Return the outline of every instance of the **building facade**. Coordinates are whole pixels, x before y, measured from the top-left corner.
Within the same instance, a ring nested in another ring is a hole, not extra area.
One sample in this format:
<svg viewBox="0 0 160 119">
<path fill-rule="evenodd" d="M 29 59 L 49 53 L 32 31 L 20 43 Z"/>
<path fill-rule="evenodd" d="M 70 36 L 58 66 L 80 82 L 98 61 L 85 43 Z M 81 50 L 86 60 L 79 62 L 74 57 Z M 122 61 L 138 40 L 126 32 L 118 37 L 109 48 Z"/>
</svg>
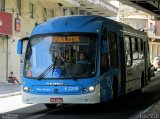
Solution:
<svg viewBox="0 0 160 119">
<path fill-rule="evenodd" d="M 20 81 L 20 76 L 21 72 L 20 70 L 21 64 L 21 60 L 20 56 L 18 56 L 16 52 L 17 48 L 17 44 L 18 40 L 24 37 L 28 37 L 33 29 L 36 25 L 46 21 L 46 20 L 50 18 L 59 16 L 76 15 L 100 15 L 105 17 L 116 16 L 118 12 L 118 8 L 112 5 L 106 0 L 0 0 L 0 57 L 1 55 L 0 62 L 0 82 L 6 82 L 11 71 L 13 71 L 15 77 L 16 76 Z M 6 28 L 11 31 L 9 33 L 5 33 L 3 30 L 7 29 Z M 1 30 L 2 25 L 5 29 Z M 8 15 L 10 15 L 10 18 L 6 17 Z M 2 16 L 6 16 L 4 20 Z M 4 23 L 7 21 L 7 24 Z"/>
<path fill-rule="evenodd" d="M 158 27 L 158 21 L 156 22 L 153 16 L 152 16 L 148 14 L 131 7 L 130 7 L 126 5 L 120 4 L 119 15 L 119 20 L 122 22 L 142 31 L 147 32 L 149 38 L 150 52 L 150 54 L 151 58 L 150 56 L 151 63 L 154 58 L 154 57 L 159 56 L 160 56 L 160 44 L 159 40 L 160 40 L 159 32 L 160 24 Z"/>
</svg>

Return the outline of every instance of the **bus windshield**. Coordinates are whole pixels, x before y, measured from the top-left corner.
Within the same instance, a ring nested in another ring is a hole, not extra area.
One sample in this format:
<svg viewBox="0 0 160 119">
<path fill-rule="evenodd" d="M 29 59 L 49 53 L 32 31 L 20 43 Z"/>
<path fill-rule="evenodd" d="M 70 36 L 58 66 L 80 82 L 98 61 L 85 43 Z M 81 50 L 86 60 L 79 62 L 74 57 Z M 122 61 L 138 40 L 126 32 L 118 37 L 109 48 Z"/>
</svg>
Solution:
<svg viewBox="0 0 160 119">
<path fill-rule="evenodd" d="M 68 79 L 69 78 L 87 78 L 95 76 L 96 68 L 96 54 L 97 44 L 98 38 L 96 34 L 70 34 L 66 35 L 60 34 L 56 34 L 52 35 L 43 36 L 45 35 L 39 36 L 41 35 L 35 36 L 33 37 L 28 44 L 27 50 L 26 51 L 24 69 L 24 75 L 25 77 L 34 78 L 38 78 L 42 79 L 51 78 L 57 79 L 62 78 Z"/>
</svg>

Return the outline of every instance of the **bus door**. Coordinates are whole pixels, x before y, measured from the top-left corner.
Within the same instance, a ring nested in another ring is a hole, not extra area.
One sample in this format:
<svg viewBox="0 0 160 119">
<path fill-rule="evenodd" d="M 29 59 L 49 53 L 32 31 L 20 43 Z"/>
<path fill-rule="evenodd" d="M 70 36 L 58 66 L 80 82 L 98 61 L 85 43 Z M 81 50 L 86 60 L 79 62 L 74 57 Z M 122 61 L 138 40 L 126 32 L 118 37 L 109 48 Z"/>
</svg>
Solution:
<svg viewBox="0 0 160 119">
<path fill-rule="evenodd" d="M 147 71 L 147 67 L 148 63 L 146 53 L 148 51 L 143 50 L 143 58 L 144 66 L 144 70 L 145 76 L 144 74 L 145 78 L 144 77 L 145 81 L 144 84 L 146 85 L 148 83 L 147 80 L 147 76 L 148 72 Z M 141 47 L 145 48 L 146 47 L 146 43 L 144 41 L 143 42 L 141 38 L 142 46 Z"/>
<path fill-rule="evenodd" d="M 112 82 L 112 86 L 113 98 L 115 98 L 120 95 L 121 95 L 123 91 L 122 86 L 122 81 L 123 79 L 121 77 L 121 71 L 119 67 L 120 55 L 120 51 L 118 47 L 119 41 L 118 36 L 117 32 L 118 34 L 118 31 L 111 29 L 113 30 L 108 30 L 108 38 L 107 36 L 108 41 L 109 55 L 109 59 L 110 71 L 110 75 Z M 121 88 L 121 89 L 119 88 L 120 86 Z"/>
<path fill-rule="evenodd" d="M 132 65 L 133 64 L 132 55 L 132 48 L 131 44 L 132 46 L 131 42 L 131 38 L 129 36 L 125 36 L 124 39 L 124 44 L 125 52 L 125 56 L 126 70 L 126 93 L 128 93 L 132 91 L 133 89 L 133 88 L 134 84 L 133 86 L 134 73 Z"/>
<path fill-rule="evenodd" d="M 121 50 L 119 51 L 121 55 L 120 54 L 120 59 L 121 73 L 121 90 L 123 95 L 125 93 L 126 85 L 126 68 L 125 57 L 125 53 L 124 44 L 123 37 L 119 37 L 120 44 L 119 48 L 120 47 L 119 49 Z"/>
<path fill-rule="evenodd" d="M 149 66 L 148 55 L 148 49 L 147 44 L 144 40 L 142 46 L 143 44 L 143 52 L 144 56 L 143 54 L 144 65 L 145 71 L 144 69 L 145 73 L 145 85 L 147 85 L 149 80 L 150 80 L 149 72 L 150 70 L 148 66 Z"/>
<path fill-rule="evenodd" d="M 105 29 L 102 34 L 100 42 L 101 42 L 100 53 L 100 88 L 101 98 L 101 102 L 104 102 L 112 98 L 111 82 L 109 71 L 109 66 L 110 68 L 109 63 L 108 48 L 107 32 L 107 29 Z"/>
</svg>

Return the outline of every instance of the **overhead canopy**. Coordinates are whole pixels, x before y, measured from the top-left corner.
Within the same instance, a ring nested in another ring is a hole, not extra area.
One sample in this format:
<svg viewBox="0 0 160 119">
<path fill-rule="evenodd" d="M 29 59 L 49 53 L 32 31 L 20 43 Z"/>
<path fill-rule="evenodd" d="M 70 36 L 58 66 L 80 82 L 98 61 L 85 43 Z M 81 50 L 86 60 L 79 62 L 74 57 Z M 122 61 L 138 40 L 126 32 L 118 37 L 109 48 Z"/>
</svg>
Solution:
<svg viewBox="0 0 160 119">
<path fill-rule="evenodd" d="M 160 17 L 160 0 L 118 0 L 124 4 L 128 5 L 140 10 L 152 15 L 159 19 Z"/>
<path fill-rule="evenodd" d="M 95 15 L 98 15 L 106 17 L 110 17 L 117 16 L 118 12 L 118 8 L 114 6 L 108 2 L 100 0 L 92 1 L 94 0 L 82 0 L 78 1 L 80 2 L 80 9 L 85 10 L 88 12 L 90 12 Z"/>
</svg>

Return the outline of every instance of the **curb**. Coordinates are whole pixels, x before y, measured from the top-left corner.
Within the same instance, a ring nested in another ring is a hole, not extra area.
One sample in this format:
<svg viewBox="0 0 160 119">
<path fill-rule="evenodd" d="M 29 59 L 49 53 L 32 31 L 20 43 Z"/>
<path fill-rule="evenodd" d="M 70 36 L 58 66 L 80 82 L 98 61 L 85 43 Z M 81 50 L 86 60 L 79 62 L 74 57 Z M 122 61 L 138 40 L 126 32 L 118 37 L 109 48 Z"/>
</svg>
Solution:
<svg viewBox="0 0 160 119">
<path fill-rule="evenodd" d="M 0 95 L 0 98 L 12 97 L 13 96 L 21 95 L 21 91 L 19 92 L 17 92 L 8 94 Z"/>
</svg>

